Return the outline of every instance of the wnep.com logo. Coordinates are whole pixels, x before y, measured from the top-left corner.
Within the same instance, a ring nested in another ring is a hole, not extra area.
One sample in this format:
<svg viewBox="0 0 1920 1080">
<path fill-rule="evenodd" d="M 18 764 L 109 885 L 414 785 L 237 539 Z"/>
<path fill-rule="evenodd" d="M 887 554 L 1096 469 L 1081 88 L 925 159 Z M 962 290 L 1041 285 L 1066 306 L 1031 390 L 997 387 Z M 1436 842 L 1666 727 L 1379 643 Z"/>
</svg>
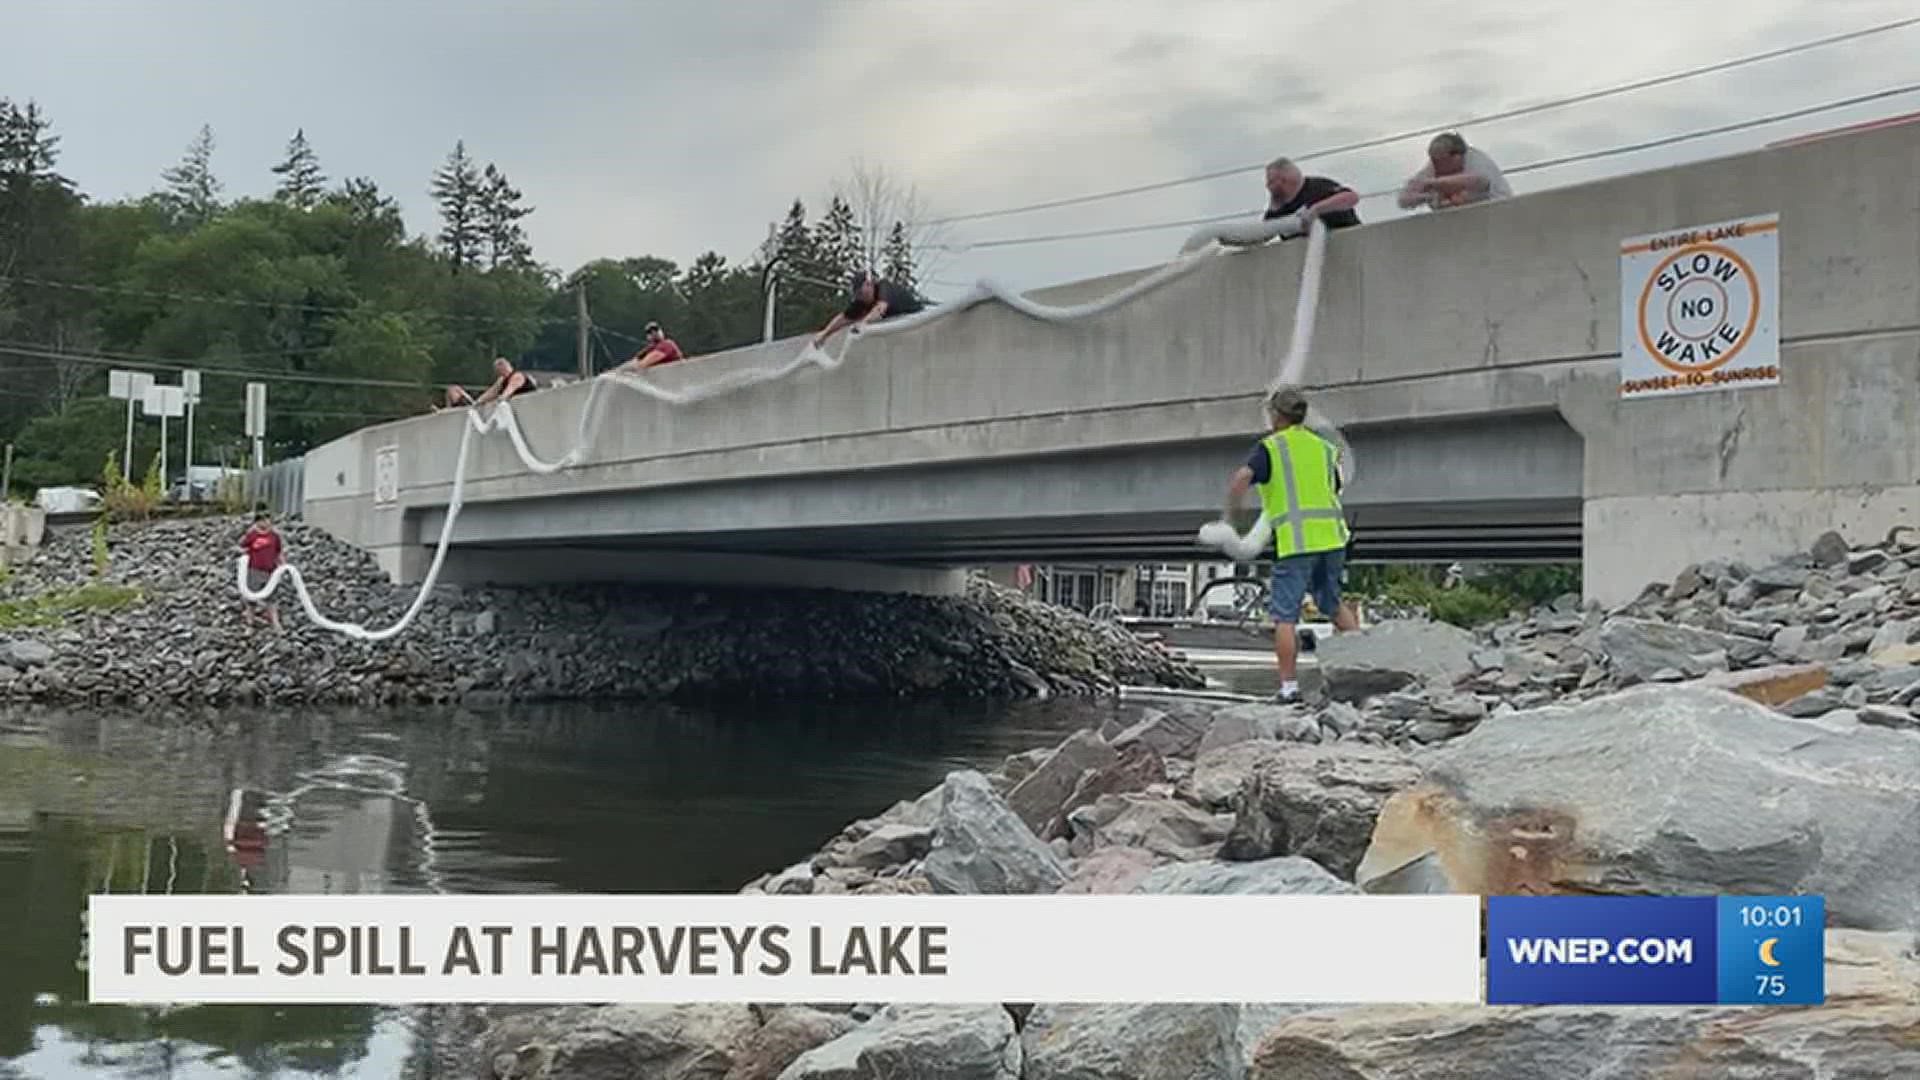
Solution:
<svg viewBox="0 0 1920 1080">
<path fill-rule="evenodd" d="M 1691 938 L 1655 937 L 1643 938 L 1627 937 L 1616 940 L 1607 938 L 1525 937 L 1507 941 L 1509 958 L 1516 965 L 1558 964 L 1565 965 L 1598 964 L 1666 964 L 1689 965 L 1695 961 L 1695 940 Z"/>
<path fill-rule="evenodd" d="M 1818 1004 L 1824 1000 L 1824 902 L 1820 897 L 1552 897 L 1488 897 L 1487 1003 L 1492 1004 Z"/>
</svg>

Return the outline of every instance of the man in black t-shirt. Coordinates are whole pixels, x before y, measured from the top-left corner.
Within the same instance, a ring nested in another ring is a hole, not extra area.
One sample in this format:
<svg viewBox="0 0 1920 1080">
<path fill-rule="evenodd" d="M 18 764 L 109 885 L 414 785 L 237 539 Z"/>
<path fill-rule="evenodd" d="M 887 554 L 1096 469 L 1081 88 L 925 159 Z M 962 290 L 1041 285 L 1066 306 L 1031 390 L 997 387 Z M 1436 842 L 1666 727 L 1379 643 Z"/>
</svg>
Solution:
<svg viewBox="0 0 1920 1080">
<path fill-rule="evenodd" d="M 924 309 L 925 303 L 912 288 L 881 279 L 869 271 L 856 271 L 849 280 L 849 303 L 843 312 L 839 313 L 814 337 L 813 345 L 819 346 L 844 327 L 855 324 L 862 325 L 887 318 L 918 313 Z"/>
<path fill-rule="evenodd" d="M 1361 224 L 1355 208 L 1359 200 L 1358 193 L 1338 182 L 1325 177 L 1304 175 L 1289 159 L 1283 157 L 1274 160 L 1266 169 L 1266 186 L 1271 198 L 1262 219 L 1271 220 L 1290 215 L 1298 216 L 1303 232 L 1316 216 L 1331 230 Z"/>
</svg>

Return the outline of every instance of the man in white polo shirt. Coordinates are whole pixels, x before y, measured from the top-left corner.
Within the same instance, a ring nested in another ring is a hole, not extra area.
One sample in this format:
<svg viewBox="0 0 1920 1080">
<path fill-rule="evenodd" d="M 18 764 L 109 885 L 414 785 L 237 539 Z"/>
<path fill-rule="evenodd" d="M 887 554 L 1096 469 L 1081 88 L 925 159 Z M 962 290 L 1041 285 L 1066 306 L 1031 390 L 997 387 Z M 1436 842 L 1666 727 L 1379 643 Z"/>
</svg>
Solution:
<svg viewBox="0 0 1920 1080">
<path fill-rule="evenodd" d="M 1407 183 L 1399 195 L 1398 206 L 1409 209 L 1423 205 L 1435 210 L 1466 205 L 1511 196 L 1512 191 L 1496 163 L 1481 150 L 1469 147 L 1465 139 L 1457 133 L 1450 132 L 1433 137 L 1428 149 L 1428 162 Z"/>
</svg>

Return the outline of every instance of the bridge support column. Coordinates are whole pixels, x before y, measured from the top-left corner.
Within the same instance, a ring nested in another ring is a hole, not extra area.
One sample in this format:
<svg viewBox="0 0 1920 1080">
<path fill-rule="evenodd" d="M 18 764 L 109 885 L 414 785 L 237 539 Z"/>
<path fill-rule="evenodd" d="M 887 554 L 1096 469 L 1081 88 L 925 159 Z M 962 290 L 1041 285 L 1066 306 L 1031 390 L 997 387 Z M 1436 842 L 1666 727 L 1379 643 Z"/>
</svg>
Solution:
<svg viewBox="0 0 1920 1080">
<path fill-rule="evenodd" d="M 1806 551 L 1823 532 L 1837 531 L 1853 545 L 1877 545 L 1895 525 L 1920 526 L 1920 435 L 1912 421 L 1913 402 L 1920 399 L 1920 331 L 1786 343 L 1781 348 L 1781 385 L 1715 391 L 1646 400 L 1620 400 L 1617 373 L 1607 371 L 1569 384 L 1561 397 L 1562 412 L 1585 439 L 1583 538 L 1585 593 L 1609 607 L 1633 600 L 1648 584 L 1669 582 L 1689 565 L 1716 559 L 1743 562 L 1756 569 Z"/>
<path fill-rule="evenodd" d="M 1756 569 L 1809 548 L 1818 535 L 1833 529 L 1854 545 L 1876 545 L 1894 526 L 1920 526 L 1920 485 L 1612 497 L 1587 500 L 1583 516 L 1583 569 L 1587 596 L 1611 607 L 1632 600 L 1650 583 L 1667 583 L 1687 566 L 1715 559 L 1741 561 Z"/>
</svg>

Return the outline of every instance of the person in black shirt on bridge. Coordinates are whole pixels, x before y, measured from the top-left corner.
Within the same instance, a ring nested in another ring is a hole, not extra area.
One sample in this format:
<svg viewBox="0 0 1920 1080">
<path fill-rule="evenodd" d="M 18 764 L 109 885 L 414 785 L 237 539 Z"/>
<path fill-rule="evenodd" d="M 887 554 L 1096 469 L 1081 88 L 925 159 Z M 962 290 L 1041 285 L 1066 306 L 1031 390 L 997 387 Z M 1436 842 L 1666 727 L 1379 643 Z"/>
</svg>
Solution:
<svg viewBox="0 0 1920 1080">
<path fill-rule="evenodd" d="M 839 313 L 815 336 L 813 343 L 816 347 L 822 345 L 837 332 L 849 325 L 863 325 L 887 318 L 915 314 L 925 309 L 925 301 L 910 287 L 882 279 L 867 269 L 852 274 L 849 283 L 849 303 L 845 310 Z"/>
<path fill-rule="evenodd" d="M 1329 230 L 1360 225 L 1360 220 L 1355 209 L 1360 195 L 1343 184 L 1325 177 L 1304 175 L 1298 166 L 1282 156 L 1270 163 L 1266 170 L 1266 186 L 1269 193 L 1269 204 L 1263 216 L 1266 221 L 1294 214 L 1298 217 L 1303 234 L 1313 218 L 1319 217 Z"/>
</svg>

